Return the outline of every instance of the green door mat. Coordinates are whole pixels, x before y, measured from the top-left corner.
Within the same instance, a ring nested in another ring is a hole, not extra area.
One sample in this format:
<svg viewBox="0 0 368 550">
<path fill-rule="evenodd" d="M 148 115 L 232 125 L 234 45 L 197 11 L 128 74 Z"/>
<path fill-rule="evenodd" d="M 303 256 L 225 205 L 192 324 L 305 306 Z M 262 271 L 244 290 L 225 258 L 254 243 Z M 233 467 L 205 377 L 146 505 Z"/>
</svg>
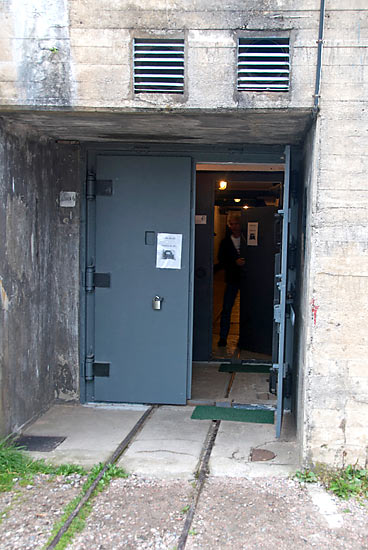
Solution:
<svg viewBox="0 0 368 550">
<path fill-rule="evenodd" d="M 236 372 L 247 373 L 245 372 L 254 373 L 269 373 L 272 366 L 271 364 L 253 363 L 247 363 L 243 364 L 221 364 L 219 368 L 219 372 Z"/>
<path fill-rule="evenodd" d="M 202 406 L 203 405 L 195 407 L 191 417 L 193 419 L 200 419 L 223 420 L 243 422 L 263 423 L 272 424 L 274 423 L 274 410 L 268 410 L 260 409 L 253 410 L 245 409 L 241 409 L 230 407 Z"/>
</svg>

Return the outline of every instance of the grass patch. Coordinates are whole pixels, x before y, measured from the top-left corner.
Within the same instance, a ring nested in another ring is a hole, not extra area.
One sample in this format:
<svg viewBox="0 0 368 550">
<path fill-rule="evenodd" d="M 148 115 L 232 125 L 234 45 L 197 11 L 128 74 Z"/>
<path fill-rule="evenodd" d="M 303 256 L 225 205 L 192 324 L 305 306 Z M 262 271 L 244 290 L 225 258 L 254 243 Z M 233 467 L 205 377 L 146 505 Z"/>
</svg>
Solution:
<svg viewBox="0 0 368 550">
<path fill-rule="evenodd" d="M 87 471 L 82 467 L 74 464 L 67 464 L 56 466 L 48 464 L 43 460 L 34 460 L 25 454 L 21 448 L 16 446 L 8 437 L 0 441 L 0 492 L 9 491 L 13 488 L 14 484 L 18 481 L 22 485 L 32 483 L 34 474 L 62 475 L 67 476 L 73 474 L 87 475 Z"/>
<path fill-rule="evenodd" d="M 323 465 L 318 465 L 313 469 L 298 470 L 294 477 L 301 482 L 307 483 L 314 482 L 320 482 L 326 488 L 342 499 L 347 500 L 352 497 L 360 499 L 368 499 L 368 470 L 360 468 L 356 465 L 350 465 L 344 468 L 338 469 L 333 469 Z"/>
<path fill-rule="evenodd" d="M 61 475 L 66 476 L 74 474 L 87 475 L 88 472 L 81 466 L 72 464 L 66 464 L 55 466 L 47 463 L 43 460 L 34 460 L 25 454 L 22 449 L 10 440 L 10 438 L 0 440 L 0 492 L 9 491 L 13 488 L 15 483 L 18 482 L 22 485 L 32 483 L 34 474 L 47 474 L 51 476 Z M 85 494 L 99 475 L 105 465 L 100 463 L 92 468 L 88 475 L 87 479 L 83 485 L 79 494 L 66 506 L 60 519 L 54 526 L 48 541 L 44 548 L 47 548 L 67 519 L 82 499 Z M 75 535 L 77 533 L 83 530 L 87 518 L 92 509 L 91 501 L 88 501 L 81 509 L 78 516 L 74 519 L 68 530 L 61 538 L 56 546 L 56 550 L 62 550 L 66 548 Z M 96 488 L 91 497 L 92 498 L 101 491 L 115 478 L 125 478 L 129 476 L 123 469 L 115 465 L 110 465 L 106 470 L 98 483 Z M 9 510 L 5 510 L 2 514 L 6 514 Z"/>
<path fill-rule="evenodd" d="M 104 473 L 90 499 L 81 509 L 77 517 L 72 522 L 68 530 L 64 533 L 55 547 L 55 550 L 64 550 L 70 543 L 77 533 L 81 532 L 84 529 L 86 521 L 92 509 L 91 500 L 108 485 L 112 479 L 119 478 L 125 478 L 129 476 L 123 469 L 115 465 L 110 465 Z M 93 467 L 87 479 L 83 485 L 80 494 L 71 501 L 65 508 L 60 520 L 54 525 L 50 536 L 44 548 L 46 549 L 74 510 L 93 483 L 105 465 L 101 463 Z"/>
</svg>

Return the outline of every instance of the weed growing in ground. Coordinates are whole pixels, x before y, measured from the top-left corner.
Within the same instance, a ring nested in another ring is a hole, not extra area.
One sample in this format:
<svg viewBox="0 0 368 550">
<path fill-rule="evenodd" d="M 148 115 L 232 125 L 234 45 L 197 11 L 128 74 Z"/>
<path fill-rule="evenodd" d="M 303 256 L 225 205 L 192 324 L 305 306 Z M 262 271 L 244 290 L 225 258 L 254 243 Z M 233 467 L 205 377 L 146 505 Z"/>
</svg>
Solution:
<svg viewBox="0 0 368 550">
<path fill-rule="evenodd" d="M 92 509 L 91 501 L 96 494 L 101 491 L 110 483 L 112 479 L 119 478 L 125 478 L 129 476 L 123 469 L 115 465 L 110 465 L 106 470 L 98 483 L 96 488 L 91 496 L 91 500 L 84 504 L 76 518 L 74 518 L 69 528 L 61 537 L 54 550 L 64 550 L 69 544 L 76 534 L 80 532 L 84 529 L 86 520 Z M 82 487 L 81 493 L 76 497 L 66 506 L 60 520 L 54 526 L 45 548 L 49 545 L 66 521 L 70 515 L 79 504 L 83 497 L 99 475 L 105 464 L 100 463 L 93 467 L 87 479 Z"/>
<path fill-rule="evenodd" d="M 329 489 L 335 494 L 341 498 L 346 500 L 353 496 L 368 499 L 368 469 L 361 469 L 356 466 L 350 465 L 336 472 L 332 471 L 325 471 L 321 472 L 320 477 L 322 481 L 326 486 Z"/>
<path fill-rule="evenodd" d="M 317 482 L 318 478 L 314 471 L 307 469 L 303 470 L 298 470 L 295 474 L 295 478 L 299 481 L 305 483 L 310 483 Z"/>
<path fill-rule="evenodd" d="M 55 466 L 48 464 L 43 460 L 34 460 L 25 454 L 21 448 L 17 447 L 15 443 L 8 438 L 0 440 L 0 492 L 8 491 L 12 489 L 16 480 L 22 485 L 32 483 L 33 477 L 36 474 L 62 475 L 67 476 L 76 473 L 82 475 L 86 475 L 86 470 L 79 465 L 69 464 Z"/>
<path fill-rule="evenodd" d="M 128 476 L 124 469 L 123 469 L 113 464 L 107 468 L 98 484 L 98 488 L 101 490 L 110 483 L 112 479 L 119 478 L 127 478 Z M 92 476 L 95 472 L 94 480 L 103 468 L 105 466 L 101 463 L 92 469 L 91 474 Z"/>
<path fill-rule="evenodd" d="M 352 497 L 363 499 L 368 499 L 368 470 L 360 468 L 358 465 L 350 465 L 341 469 L 333 469 L 319 463 L 313 470 L 307 469 L 296 472 L 295 477 L 298 481 L 306 483 L 313 482 L 319 482 L 329 490 L 339 497 L 346 500 Z"/>
</svg>

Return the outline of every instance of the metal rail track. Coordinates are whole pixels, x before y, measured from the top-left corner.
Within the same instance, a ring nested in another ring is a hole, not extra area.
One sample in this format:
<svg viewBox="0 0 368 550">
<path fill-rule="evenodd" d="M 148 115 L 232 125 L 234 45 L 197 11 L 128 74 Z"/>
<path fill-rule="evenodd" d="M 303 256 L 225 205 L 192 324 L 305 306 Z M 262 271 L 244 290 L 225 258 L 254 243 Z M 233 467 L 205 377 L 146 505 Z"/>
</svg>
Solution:
<svg viewBox="0 0 368 550">
<path fill-rule="evenodd" d="M 208 464 L 221 421 L 217 420 L 212 422 L 202 449 L 202 456 L 197 472 L 197 483 L 190 507 L 187 513 L 182 532 L 177 545 L 177 550 L 184 550 L 190 529 L 193 521 L 199 498 L 209 473 Z"/>
<path fill-rule="evenodd" d="M 99 482 L 109 467 L 117 462 L 135 436 L 142 428 L 151 415 L 153 411 L 158 406 L 152 406 L 147 409 L 128 434 L 120 443 L 112 454 L 106 461 L 102 469 L 82 498 L 70 514 L 52 540 L 45 548 L 45 550 L 52 550 L 56 547 L 63 535 L 67 532 L 73 521 L 79 514 L 82 509 L 92 496 Z M 195 473 L 196 483 L 191 504 L 188 510 L 181 534 L 178 541 L 177 550 L 184 550 L 200 496 L 204 485 L 209 473 L 208 464 L 221 421 L 212 421 L 205 440 L 203 444 L 197 469 Z"/>
<path fill-rule="evenodd" d="M 106 461 L 102 469 L 92 484 L 86 492 L 83 497 L 75 508 L 70 514 L 51 542 L 47 545 L 46 550 L 51 550 L 55 548 L 62 536 L 66 533 L 73 521 L 78 515 L 83 507 L 89 500 L 109 466 L 116 462 L 126 449 L 133 438 L 142 428 L 144 424 L 150 416 L 155 408 L 155 406 L 152 406 L 146 410 L 125 438 L 121 442 L 112 454 Z"/>
</svg>

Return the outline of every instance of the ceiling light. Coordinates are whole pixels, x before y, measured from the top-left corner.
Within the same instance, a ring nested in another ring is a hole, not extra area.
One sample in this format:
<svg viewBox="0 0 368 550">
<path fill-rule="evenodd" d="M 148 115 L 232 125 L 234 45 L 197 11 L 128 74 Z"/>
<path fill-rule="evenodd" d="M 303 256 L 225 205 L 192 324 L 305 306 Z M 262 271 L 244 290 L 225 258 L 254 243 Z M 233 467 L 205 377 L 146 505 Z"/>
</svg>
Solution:
<svg viewBox="0 0 368 550">
<path fill-rule="evenodd" d="M 243 209 L 247 209 L 250 207 L 248 205 L 244 205 L 243 208 Z"/>
<path fill-rule="evenodd" d="M 228 182 L 223 180 L 219 182 L 219 188 L 220 190 L 224 190 L 226 189 L 228 184 L 226 183 Z"/>
<path fill-rule="evenodd" d="M 234 198 L 234 202 L 238 203 L 242 201 L 241 200 L 240 198 Z"/>
</svg>

